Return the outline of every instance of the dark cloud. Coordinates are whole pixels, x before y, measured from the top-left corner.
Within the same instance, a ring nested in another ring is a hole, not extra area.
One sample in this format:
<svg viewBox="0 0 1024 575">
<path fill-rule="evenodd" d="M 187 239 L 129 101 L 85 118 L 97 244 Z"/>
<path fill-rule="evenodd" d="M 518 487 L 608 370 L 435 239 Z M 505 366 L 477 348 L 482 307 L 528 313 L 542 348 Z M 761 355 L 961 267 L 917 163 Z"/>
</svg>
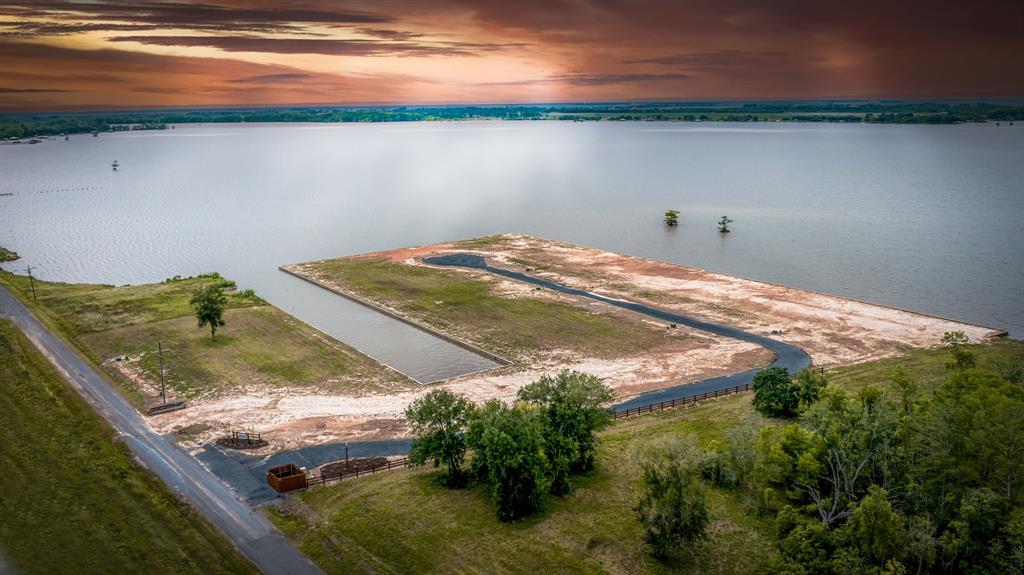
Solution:
<svg viewBox="0 0 1024 575">
<path fill-rule="evenodd" d="M 412 40 L 423 37 L 423 34 L 415 32 L 390 29 L 368 28 L 360 28 L 359 32 L 369 36 L 394 41 L 401 41 Z"/>
<path fill-rule="evenodd" d="M 360 25 L 390 23 L 396 19 L 392 16 L 368 11 L 348 10 L 323 10 L 284 6 L 275 10 L 253 7 L 240 7 L 198 2 L 77 2 L 50 0 L 41 0 L 26 4 L 0 7 L 0 14 L 16 15 L 20 18 L 60 19 L 71 22 L 78 22 L 99 20 L 116 22 L 115 26 L 101 29 L 116 31 L 118 25 L 131 25 L 156 28 L 177 28 L 201 30 L 246 31 L 287 31 L 301 28 L 303 24 L 338 25 Z M 60 27 L 54 27 L 55 33 L 62 33 Z"/>
<path fill-rule="evenodd" d="M 767 60 L 788 56 L 786 52 L 770 51 L 755 52 L 735 50 L 720 50 L 711 52 L 698 52 L 629 60 L 624 60 L 623 64 L 653 64 L 663 66 L 710 70 L 739 69 L 768 64 Z"/>
<path fill-rule="evenodd" d="M 232 83 L 239 83 L 243 84 L 248 83 L 267 83 L 271 84 L 285 82 L 295 82 L 305 80 L 314 77 L 313 75 L 304 73 L 283 73 L 279 74 L 270 74 L 234 79 L 228 81 Z"/>
<path fill-rule="evenodd" d="M 73 94 L 54 93 L 49 99 L 79 106 L 88 92 L 93 103 L 109 96 L 112 104 L 152 103 L 241 103 L 393 101 L 404 96 L 429 102 L 641 99 L 911 97 L 1024 97 L 1022 69 L 1024 2 L 1004 0 L 945 2 L 864 0 L 855 4 L 814 0 L 642 0 L 430 0 L 345 0 L 145 0 L 141 3 L 116 0 L 8 0 L 0 0 L 0 48 L 2 83 L 10 89 L 69 89 Z M 369 58 L 359 63 L 359 77 L 304 70 L 304 55 L 409 58 L 377 68 Z M 158 56 L 131 42 L 181 47 L 178 57 Z M 44 94 L 6 92 L 3 102 L 47 101 Z M 220 49 L 215 58 L 188 58 L 190 46 Z M 56 34 L 62 46 L 80 45 L 84 49 L 56 52 Z M 29 49 L 4 39 L 31 40 Z M 98 51 L 96 37 L 113 36 Z M 108 80 L 87 77 L 96 71 L 111 76 Z M 417 76 L 412 80 L 398 79 L 400 72 Z M 134 97 L 144 89 L 153 97 Z M 295 68 L 267 62 L 292 62 Z M 88 43 L 76 36 L 89 32 Z"/>
<path fill-rule="evenodd" d="M 496 45 L 448 42 L 427 44 L 392 42 L 358 39 L 296 38 L 279 38 L 252 36 L 139 36 L 116 36 L 107 39 L 113 42 L 137 42 L 151 45 L 193 47 L 212 47 L 228 52 L 256 52 L 286 54 L 316 54 L 338 56 L 457 56 L 475 55 L 480 52 L 505 48 L 509 45 Z"/>
<path fill-rule="evenodd" d="M 527 80 L 507 82 L 492 82 L 487 85 L 498 86 L 560 84 L 576 86 L 604 86 L 608 85 L 650 82 L 681 81 L 690 78 L 688 74 L 676 73 L 659 74 L 639 73 L 628 73 L 624 74 L 569 74 L 555 75 L 536 80 Z"/>
<path fill-rule="evenodd" d="M 70 90 L 50 88 L 10 88 L 0 87 L 0 94 L 22 94 L 45 93 L 64 93 L 71 92 Z"/>
</svg>

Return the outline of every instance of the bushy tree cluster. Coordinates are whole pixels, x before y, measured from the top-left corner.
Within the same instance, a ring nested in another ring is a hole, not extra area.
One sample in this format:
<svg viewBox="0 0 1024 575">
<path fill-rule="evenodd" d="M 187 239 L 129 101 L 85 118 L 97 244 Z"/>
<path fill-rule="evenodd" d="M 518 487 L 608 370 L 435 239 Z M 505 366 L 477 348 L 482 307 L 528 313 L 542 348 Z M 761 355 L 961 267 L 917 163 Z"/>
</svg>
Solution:
<svg viewBox="0 0 1024 575">
<path fill-rule="evenodd" d="M 644 489 L 642 497 L 634 509 L 644 530 L 644 539 L 657 559 L 664 558 L 675 548 L 684 543 L 690 543 L 705 538 L 709 516 L 704 493 L 696 477 L 699 466 L 692 454 L 701 452 L 691 449 L 688 453 L 677 446 L 670 446 L 666 448 L 651 450 L 641 463 Z"/>
<path fill-rule="evenodd" d="M 802 407 L 806 407 L 815 401 L 821 391 L 828 383 L 825 375 L 810 368 L 803 369 L 796 377 L 791 377 L 787 369 L 780 367 L 769 367 L 758 372 L 753 379 L 752 386 L 754 393 L 753 404 L 756 409 L 765 415 L 772 417 L 790 417 L 796 415 Z"/>
<path fill-rule="evenodd" d="M 500 520 L 514 520 L 539 511 L 547 494 L 563 495 L 571 491 L 571 476 L 593 470 L 596 450 L 595 433 L 611 421 L 610 411 L 603 406 L 614 398 L 612 390 L 595 376 L 575 371 L 564 371 L 553 377 L 546 376 L 520 390 L 516 402 L 510 405 L 493 399 L 478 408 L 464 398 L 445 390 L 432 391 L 409 406 L 405 414 L 415 435 L 410 456 L 411 462 L 421 464 L 433 459 L 435 466 L 445 465 L 444 482 L 450 486 L 463 485 L 462 465 L 467 448 L 474 452 L 470 466 L 474 478 L 489 484 Z"/>
<path fill-rule="evenodd" d="M 797 423 L 764 428 L 752 442 L 749 436 L 729 439 L 703 464 L 704 475 L 722 487 L 747 486 L 756 494 L 760 508 L 777 515 L 778 542 L 781 560 L 772 570 L 783 573 L 865 574 L 900 573 L 1021 573 L 1024 568 L 1024 389 L 992 371 L 975 368 L 957 359 L 969 354 L 964 341 L 951 342 L 950 374 L 939 388 L 930 393 L 922 392 L 906 369 L 895 370 L 892 381 L 896 397 L 891 398 L 869 385 L 854 394 L 828 386 L 802 412 Z"/>
</svg>

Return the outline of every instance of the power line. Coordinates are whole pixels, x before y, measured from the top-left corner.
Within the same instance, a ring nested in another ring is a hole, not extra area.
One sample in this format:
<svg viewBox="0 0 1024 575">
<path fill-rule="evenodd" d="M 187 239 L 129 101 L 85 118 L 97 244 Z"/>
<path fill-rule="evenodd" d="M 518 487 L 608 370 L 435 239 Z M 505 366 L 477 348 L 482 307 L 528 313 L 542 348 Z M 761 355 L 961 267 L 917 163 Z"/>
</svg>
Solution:
<svg viewBox="0 0 1024 575">
<path fill-rule="evenodd" d="M 28 266 L 25 271 L 29 272 L 29 282 L 32 286 L 32 301 L 35 302 L 36 300 L 36 278 L 32 277 L 32 266 Z"/>
<path fill-rule="evenodd" d="M 158 341 L 159 366 L 160 382 L 160 394 L 163 404 L 167 404 L 166 397 L 166 389 L 164 373 L 164 366 L 163 351 L 173 351 L 169 348 L 163 348 L 162 341 Z"/>
</svg>

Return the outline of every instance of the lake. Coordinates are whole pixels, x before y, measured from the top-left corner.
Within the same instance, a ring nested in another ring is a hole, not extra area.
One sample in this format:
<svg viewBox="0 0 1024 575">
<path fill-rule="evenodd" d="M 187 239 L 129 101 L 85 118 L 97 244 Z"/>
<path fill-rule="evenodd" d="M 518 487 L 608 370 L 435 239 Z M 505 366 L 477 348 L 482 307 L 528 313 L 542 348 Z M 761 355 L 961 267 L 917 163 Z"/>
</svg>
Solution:
<svg viewBox="0 0 1024 575">
<path fill-rule="evenodd" d="M 175 130 L 82 135 L 30 145 L 0 145 L 0 195 L 0 224 L 0 243 L 23 256 L 7 270 L 36 266 L 42 279 L 122 284 L 158 281 L 171 276 L 217 271 L 315 326 L 424 382 L 491 366 L 489 361 L 277 271 L 283 264 L 503 232 L 527 233 L 1009 329 L 1013 337 L 1024 336 L 1024 126 L 967 125 L 945 126 L 619 122 L 466 122 L 458 123 L 218 125 L 180 125 Z M 666 230 L 660 219 L 667 208 L 680 209 L 680 227 Z M 714 224 L 724 214 L 734 219 L 732 234 L 719 235 Z"/>
</svg>

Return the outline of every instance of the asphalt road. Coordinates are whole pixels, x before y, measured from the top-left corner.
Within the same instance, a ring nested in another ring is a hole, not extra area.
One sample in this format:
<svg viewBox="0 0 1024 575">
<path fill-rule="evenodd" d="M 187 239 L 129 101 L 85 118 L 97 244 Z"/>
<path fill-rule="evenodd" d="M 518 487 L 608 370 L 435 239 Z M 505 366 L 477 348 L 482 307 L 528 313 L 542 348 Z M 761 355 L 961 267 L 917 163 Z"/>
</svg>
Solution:
<svg viewBox="0 0 1024 575">
<path fill-rule="evenodd" d="M 612 298 L 570 287 L 515 271 L 489 266 L 481 256 L 470 254 L 454 254 L 425 258 L 425 262 L 434 265 L 474 268 L 575 296 L 584 297 L 656 318 L 661 320 L 760 345 L 772 351 L 776 357 L 771 366 L 787 368 L 792 374 L 812 364 L 810 358 L 802 349 L 787 343 L 734 328 L 703 321 L 628 301 Z M 345 443 L 306 447 L 259 458 L 209 445 L 198 456 L 212 471 L 253 502 L 260 503 L 277 495 L 260 482 L 269 467 L 291 462 L 311 469 L 325 463 L 345 458 Z M 750 383 L 760 368 L 726 376 L 722 376 L 645 393 L 613 406 L 618 411 L 644 406 L 674 399 L 679 399 Z M 409 440 L 354 442 L 349 444 L 350 457 L 405 455 L 409 450 Z"/>
<path fill-rule="evenodd" d="M 155 473 L 176 493 L 189 502 L 217 527 L 240 549 L 242 553 L 268 575 L 285 574 L 322 574 L 321 570 L 286 540 L 282 533 L 252 507 L 244 502 L 213 474 L 175 444 L 173 437 L 158 435 L 148 427 L 135 408 L 117 392 L 86 362 L 37 320 L 33 314 L 5 288 L 0 285 L 0 315 L 12 319 L 44 352 L 57 367 L 64 372 L 82 395 L 121 435 L 126 444 L 144 465 Z"/>
<path fill-rule="evenodd" d="M 491 273 L 571 295 L 587 298 L 668 322 L 686 326 L 718 335 L 757 344 L 773 352 L 776 357 L 770 367 L 784 367 L 791 373 L 795 373 L 811 365 L 810 356 L 800 348 L 784 342 L 735 328 L 704 321 L 625 300 L 603 296 L 592 292 L 563 285 L 523 273 L 491 266 L 479 255 L 462 253 L 424 258 L 425 262 L 432 265 L 461 267 L 485 270 Z M 675 399 L 690 397 L 712 391 L 749 383 L 760 368 L 733 375 L 715 378 L 641 394 L 613 407 L 618 411 Z"/>
</svg>

